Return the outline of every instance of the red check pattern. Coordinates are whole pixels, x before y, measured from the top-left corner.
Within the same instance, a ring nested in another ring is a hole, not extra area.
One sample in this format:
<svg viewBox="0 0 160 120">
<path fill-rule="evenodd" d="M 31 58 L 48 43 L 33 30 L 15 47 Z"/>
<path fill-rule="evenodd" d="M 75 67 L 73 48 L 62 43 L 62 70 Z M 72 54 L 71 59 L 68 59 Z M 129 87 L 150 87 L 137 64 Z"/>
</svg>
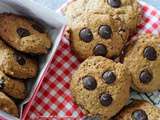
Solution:
<svg viewBox="0 0 160 120">
<path fill-rule="evenodd" d="M 51 63 L 47 73 L 45 76 L 43 83 L 40 88 L 38 92 L 37 94 L 36 92 L 36 98 L 31 100 L 30 102 L 30 106 L 26 106 L 31 108 L 30 109 L 29 111 L 25 111 L 27 112 L 26 120 L 78 120 L 83 117 L 83 114 L 76 104 L 74 103 L 73 102 L 70 90 L 69 89 L 71 76 L 73 73 L 77 68 L 80 63 L 81 62 L 77 59 L 75 54 L 71 51 L 69 42 L 63 37 L 62 38 L 61 42 L 53 59 Z M 138 33 L 148 33 L 159 34 L 160 32 L 160 15 L 158 11 L 154 8 L 144 3 L 141 3 L 142 17 L 142 23 L 137 27 L 139 28 Z"/>
</svg>

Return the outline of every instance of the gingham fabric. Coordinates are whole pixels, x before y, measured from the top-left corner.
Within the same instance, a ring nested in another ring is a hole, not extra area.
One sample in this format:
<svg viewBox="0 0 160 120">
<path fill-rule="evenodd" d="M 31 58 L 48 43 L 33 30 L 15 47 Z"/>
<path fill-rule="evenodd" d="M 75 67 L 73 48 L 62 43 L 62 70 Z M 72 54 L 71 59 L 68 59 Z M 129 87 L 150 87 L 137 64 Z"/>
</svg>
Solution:
<svg viewBox="0 0 160 120">
<path fill-rule="evenodd" d="M 38 94 L 37 92 L 36 98 L 31 100 L 30 102 L 30 106 L 26 106 L 31 108 L 27 112 L 26 120 L 74 120 L 78 120 L 83 117 L 83 114 L 78 106 L 74 103 L 73 104 L 71 93 L 69 88 L 70 84 L 70 80 L 73 73 L 77 68 L 80 63 L 81 62 L 77 59 L 75 54 L 71 51 L 69 42 L 63 36 L 61 42 L 53 59 L 51 63 L 47 73 L 45 76 L 43 83 L 40 88 Z M 142 33 L 143 32 L 148 33 L 159 34 L 160 32 L 160 15 L 158 11 L 152 7 L 144 3 L 140 3 L 141 5 L 141 9 L 143 14 L 142 18 L 142 22 L 138 27 L 138 33 Z M 147 94 L 138 94 L 137 92 L 133 91 L 132 92 L 132 97 L 130 98 L 144 99 L 148 100 L 152 102 L 156 105 L 160 107 L 160 92 L 156 92 Z"/>
</svg>

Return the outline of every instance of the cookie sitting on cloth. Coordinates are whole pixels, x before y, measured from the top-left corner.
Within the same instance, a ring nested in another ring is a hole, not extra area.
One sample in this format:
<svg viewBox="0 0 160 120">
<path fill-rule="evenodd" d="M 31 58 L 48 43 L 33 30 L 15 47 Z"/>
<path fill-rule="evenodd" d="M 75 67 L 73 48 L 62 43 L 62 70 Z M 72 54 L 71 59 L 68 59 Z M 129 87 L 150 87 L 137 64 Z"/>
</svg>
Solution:
<svg viewBox="0 0 160 120">
<path fill-rule="evenodd" d="M 134 42 L 130 45 L 126 51 L 127 52 L 124 59 L 124 63 L 129 70 L 130 70 L 133 82 L 133 88 L 140 92 L 152 92 L 159 89 L 160 87 L 160 82 L 159 78 L 160 70 L 160 36 L 156 35 L 146 34 L 141 34 L 143 35 L 139 35 L 137 41 Z"/>
<path fill-rule="evenodd" d="M 81 110 L 80 110 L 76 104 L 74 104 L 69 88 L 71 76 L 74 71 L 76 70 L 80 63 L 75 54 L 71 51 L 69 42 L 63 36 L 60 46 L 59 46 L 54 58 L 53 59 L 49 72 L 46 76 L 45 82 L 41 87 L 41 88 L 36 97 L 36 99 L 32 99 L 30 103 L 31 107 L 29 112 L 27 115 L 27 119 L 37 119 L 37 116 L 56 116 L 59 118 L 65 118 L 66 116 L 72 119 L 81 119 L 83 120 L 84 115 Z M 142 17 L 140 26 L 138 28 L 138 33 L 147 32 L 157 34 L 159 30 L 157 26 L 159 25 L 159 21 L 160 19 L 158 11 L 154 8 L 150 6 L 143 2 L 140 2 Z M 151 99 L 153 103 L 157 106 L 159 106 L 159 102 L 160 100 L 158 96 L 159 96 L 159 92 L 154 92 L 153 94 L 149 94 L 148 93 L 149 99 L 148 99 L 147 94 L 139 94 L 134 92 L 133 96 L 136 97 L 143 99 L 141 98 L 148 100 Z M 67 4 L 65 2 L 65 5 L 60 9 L 61 13 L 62 11 Z M 65 61 L 65 64 L 61 64 L 64 63 Z M 59 69 L 58 71 L 56 70 Z"/>
<path fill-rule="evenodd" d="M 73 75 L 72 79 L 71 80 L 71 85 L 70 89 L 71 89 L 74 100 L 81 108 L 87 116 L 98 116 L 103 120 L 109 119 L 118 113 L 124 106 L 127 102 L 129 98 L 130 94 L 130 90 L 131 80 L 130 74 L 125 66 L 119 63 L 116 63 L 110 60 L 103 57 L 98 56 L 95 57 L 90 57 L 83 62 L 76 71 Z"/>
<path fill-rule="evenodd" d="M 71 46 L 74 51 L 77 55 L 77 56 L 83 60 L 89 57 L 90 56 L 101 56 L 109 58 L 117 58 L 120 54 L 124 45 L 128 39 L 128 36 L 132 34 L 136 29 L 137 25 L 139 24 L 140 14 L 139 5 L 137 1 L 138 0 L 105 0 L 107 1 L 101 0 L 75 0 L 77 1 L 73 1 L 65 8 L 64 12 L 68 21 L 68 27 L 70 30 L 69 37 L 70 35 Z"/>
<path fill-rule="evenodd" d="M 128 37 L 128 30 L 124 23 L 118 20 L 116 20 L 112 19 L 109 15 L 99 14 L 93 14 L 87 13 L 89 14 L 83 14 L 75 19 L 74 20 L 70 26 L 71 28 L 71 32 L 70 36 L 71 47 L 73 51 L 77 54 L 77 56 L 83 60 L 84 60 L 90 56 L 101 56 L 105 57 L 110 58 L 117 56 L 119 56 L 122 49 L 127 41 Z"/>
</svg>

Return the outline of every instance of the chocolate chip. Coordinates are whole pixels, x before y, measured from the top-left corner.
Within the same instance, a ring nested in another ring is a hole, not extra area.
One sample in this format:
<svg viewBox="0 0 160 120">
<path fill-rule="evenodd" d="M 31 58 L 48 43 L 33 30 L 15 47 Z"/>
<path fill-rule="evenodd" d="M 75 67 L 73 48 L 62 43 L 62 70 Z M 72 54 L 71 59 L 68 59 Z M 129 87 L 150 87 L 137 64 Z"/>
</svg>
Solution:
<svg viewBox="0 0 160 120">
<path fill-rule="evenodd" d="M 108 4 L 112 7 L 115 8 L 119 8 L 121 5 L 121 0 L 108 0 Z"/>
<path fill-rule="evenodd" d="M 25 37 L 30 36 L 30 32 L 27 30 L 28 29 L 22 28 L 21 27 L 17 29 L 17 33 L 21 39 L 22 38 Z"/>
<path fill-rule="evenodd" d="M 116 80 L 116 75 L 113 73 L 115 72 L 109 71 L 106 72 L 105 71 L 102 77 L 105 83 L 110 84 L 114 83 Z"/>
<path fill-rule="evenodd" d="M 95 79 L 96 78 L 94 78 L 91 76 L 87 76 L 83 78 L 83 84 L 84 88 L 86 88 L 88 90 L 93 90 L 97 87 L 97 83 Z"/>
<path fill-rule="evenodd" d="M 0 89 L 2 90 L 4 87 L 5 86 L 4 81 L 3 79 L 0 79 Z"/>
<path fill-rule="evenodd" d="M 153 78 L 152 74 L 147 70 L 143 70 L 140 75 L 139 77 L 140 81 L 144 84 L 148 84 L 150 81 L 151 83 L 151 81 Z"/>
<path fill-rule="evenodd" d="M 103 25 L 99 27 L 99 34 L 102 38 L 107 39 L 111 38 L 112 34 L 112 30 L 110 26 L 106 25 Z"/>
<path fill-rule="evenodd" d="M 23 65 L 27 62 L 25 60 L 22 56 L 18 56 L 17 58 L 17 62 L 21 65 Z"/>
<path fill-rule="evenodd" d="M 101 95 L 100 98 L 100 102 L 103 106 L 107 106 L 111 105 L 113 100 L 111 95 L 106 93 L 105 93 Z"/>
<path fill-rule="evenodd" d="M 45 33 L 44 28 L 42 25 L 38 24 L 34 24 L 32 25 L 33 29 L 34 29 L 41 33 Z"/>
<path fill-rule="evenodd" d="M 93 51 L 93 54 L 96 56 L 101 56 L 105 57 L 108 51 L 107 50 L 106 46 L 102 44 L 98 44 L 98 46 L 97 44 Z"/>
<path fill-rule="evenodd" d="M 16 57 L 16 61 L 17 61 L 19 65 L 24 65 L 26 62 L 26 56 L 25 56 L 20 53 L 17 52 L 15 53 Z"/>
<path fill-rule="evenodd" d="M 135 120 L 148 120 L 148 117 L 145 111 L 141 110 L 137 110 L 133 112 L 132 115 L 132 119 Z"/>
<path fill-rule="evenodd" d="M 81 40 L 83 40 L 85 42 L 91 42 L 89 41 L 93 40 L 93 35 L 90 29 L 86 28 L 84 28 L 80 31 L 79 35 Z"/>
<path fill-rule="evenodd" d="M 157 59 L 157 54 L 156 50 L 152 47 L 149 46 L 145 48 L 144 53 L 144 57 L 148 59 L 149 60 L 153 61 Z"/>
</svg>

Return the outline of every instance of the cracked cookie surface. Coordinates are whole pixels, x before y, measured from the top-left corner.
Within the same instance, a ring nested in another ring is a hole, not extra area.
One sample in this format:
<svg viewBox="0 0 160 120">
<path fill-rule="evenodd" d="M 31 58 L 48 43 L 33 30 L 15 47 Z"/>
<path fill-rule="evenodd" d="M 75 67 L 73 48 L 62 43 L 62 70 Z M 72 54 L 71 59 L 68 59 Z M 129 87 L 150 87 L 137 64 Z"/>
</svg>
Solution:
<svg viewBox="0 0 160 120">
<path fill-rule="evenodd" d="M 128 36 L 128 30 L 126 26 L 118 19 L 116 20 L 112 19 L 109 15 L 97 14 L 93 14 L 87 13 L 89 14 L 83 14 L 80 16 L 79 16 L 73 21 L 72 22 L 69 27 L 71 31 L 71 36 L 70 34 L 71 40 L 70 38 L 72 48 L 78 57 L 84 60 L 90 56 L 101 56 L 109 58 L 111 58 L 115 56 L 119 56 L 119 55 L 127 40 Z"/>
<path fill-rule="evenodd" d="M 13 14 L 7 14 L 3 13 L 5 14 L 0 14 L 0 35 L 4 41 L 14 48 L 22 52 L 28 53 L 39 54 L 43 54 L 48 52 L 48 50 L 51 46 L 51 41 L 47 34 L 42 26 L 33 21 L 21 16 Z"/>
<path fill-rule="evenodd" d="M 122 21 L 129 27 L 131 33 L 133 33 L 136 29 L 137 24 L 140 22 L 140 7 L 138 3 L 138 0 L 75 0 L 69 4 L 65 10 L 65 14 L 67 17 L 69 24 L 73 21 L 78 17 L 82 15 L 82 14 L 89 13 L 89 12 L 95 14 L 108 14 L 112 16 L 112 18 L 115 18 L 115 16 L 118 16 L 121 20 Z"/>
<path fill-rule="evenodd" d="M 159 77 L 160 69 L 160 37 L 148 34 L 143 34 L 139 36 L 138 37 L 137 41 L 136 41 L 130 45 L 126 51 L 127 52 L 124 59 L 124 63 L 128 68 L 130 70 L 133 82 L 133 88 L 139 91 L 140 92 L 151 92 L 155 90 L 158 90 L 160 85 Z"/>
<path fill-rule="evenodd" d="M 74 100 L 82 109 L 87 116 L 97 116 L 101 118 L 103 120 L 108 119 L 115 115 L 124 106 L 128 100 L 130 92 L 130 85 L 131 81 L 130 76 L 125 66 L 119 63 L 116 63 L 110 60 L 99 56 L 97 57 L 93 56 L 95 57 L 90 57 L 83 62 L 75 73 L 73 74 L 71 82 L 71 89 Z"/>
</svg>

